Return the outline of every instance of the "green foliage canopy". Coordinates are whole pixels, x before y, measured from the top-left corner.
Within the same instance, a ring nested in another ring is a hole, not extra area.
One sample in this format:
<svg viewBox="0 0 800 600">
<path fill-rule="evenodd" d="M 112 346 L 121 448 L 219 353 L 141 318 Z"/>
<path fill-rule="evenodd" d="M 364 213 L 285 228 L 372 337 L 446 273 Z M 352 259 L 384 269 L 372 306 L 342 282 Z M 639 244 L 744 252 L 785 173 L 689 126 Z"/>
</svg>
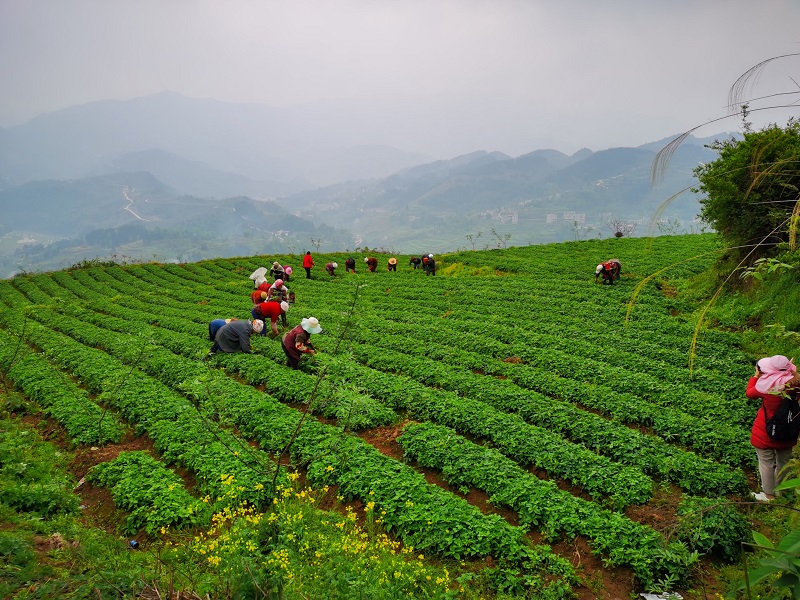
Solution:
<svg viewBox="0 0 800 600">
<path fill-rule="evenodd" d="M 784 129 L 774 124 L 758 132 L 747 131 L 742 140 L 731 139 L 716 142 L 709 147 L 719 152 L 719 158 L 712 162 L 701 165 L 694 170 L 699 183 L 695 191 L 706 195 L 700 199 L 702 219 L 708 223 L 733 247 L 763 244 L 752 256 L 753 260 L 769 253 L 768 249 L 789 240 L 791 216 L 800 196 L 800 122 L 791 118 Z M 740 254 L 745 254 L 749 249 L 741 247 Z"/>
</svg>

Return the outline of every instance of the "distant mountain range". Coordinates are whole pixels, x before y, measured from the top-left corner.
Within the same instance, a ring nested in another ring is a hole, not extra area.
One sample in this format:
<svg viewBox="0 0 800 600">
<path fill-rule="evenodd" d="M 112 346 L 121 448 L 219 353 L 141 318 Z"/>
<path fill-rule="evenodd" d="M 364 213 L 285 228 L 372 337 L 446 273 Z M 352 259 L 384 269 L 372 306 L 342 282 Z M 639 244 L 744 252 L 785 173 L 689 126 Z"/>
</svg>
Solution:
<svg viewBox="0 0 800 600">
<path fill-rule="evenodd" d="M 649 183 L 653 159 L 670 138 L 631 148 L 616 148 L 595 152 L 584 149 L 570 156 L 554 150 L 540 149 L 517 157 L 481 150 L 447 160 L 431 161 L 429 157 L 383 146 L 348 146 L 301 111 L 189 98 L 173 93 L 163 93 L 127 101 L 101 101 L 42 115 L 23 125 L 0 129 L 0 234 L 0 269 L 55 267 L 88 252 L 100 255 L 116 252 L 193 259 L 235 253 L 301 252 L 313 241 L 322 251 L 369 247 L 409 252 L 557 241 L 609 236 L 608 221 L 627 221 L 642 234 L 662 202 L 694 183 L 692 169 L 717 157 L 704 145 L 729 133 L 702 139 L 690 137 L 675 151 L 663 182 L 655 188 Z M 672 202 L 661 219 L 675 232 L 691 229 L 700 205 L 690 193 Z"/>
<path fill-rule="evenodd" d="M 258 184 L 248 184 L 254 197 L 267 198 L 291 191 L 357 178 L 386 176 L 400 169 L 427 161 L 431 158 L 383 146 L 355 146 L 331 137 L 336 134 L 319 116 L 296 109 L 277 109 L 255 104 L 227 103 L 214 100 L 189 98 L 170 91 L 125 101 L 107 100 L 81 105 L 42 115 L 22 125 L 0 129 L 0 185 L 5 188 L 40 179 L 76 179 L 118 171 L 133 162 L 155 164 L 166 157 L 173 162 L 179 179 L 188 171 L 227 172 L 229 178 L 249 178 Z M 219 195 L 238 195 L 242 188 L 229 185 L 218 191 Z M 178 189 L 165 170 L 165 183 Z"/>
<path fill-rule="evenodd" d="M 359 241 L 385 247 L 413 248 L 421 246 L 441 251 L 466 246 L 465 237 L 483 232 L 479 247 L 492 246 L 509 234 L 513 243 L 539 243 L 608 236 L 615 232 L 606 229 L 609 221 L 624 221 L 644 235 L 660 205 L 672 196 L 695 183 L 692 172 L 700 163 L 714 160 L 717 154 L 703 146 L 712 139 L 689 138 L 673 155 L 664 179 L 658 186 L 651 185 L 651 170 L 657 151 L 648 147 L 611 149 L 595 152 L 585 149 L 569 156 L 553 150 L 539 150 L 514 158 L 498 153 L 479 151 L 447 161 L 439 161 L 409 168 L 382 179 L 353 181 L 292 194 L 278 200 L 285 206 L 292 206 L 294 213 L 337 227 L 350 229 Z M 699 226 L 694 221 L 700 205 L 691 192 L 672 200 L 661 215 L 662 229 L 686 231 Z M 664 147 L 669 139 L 648 146 Z"/>
</svg>

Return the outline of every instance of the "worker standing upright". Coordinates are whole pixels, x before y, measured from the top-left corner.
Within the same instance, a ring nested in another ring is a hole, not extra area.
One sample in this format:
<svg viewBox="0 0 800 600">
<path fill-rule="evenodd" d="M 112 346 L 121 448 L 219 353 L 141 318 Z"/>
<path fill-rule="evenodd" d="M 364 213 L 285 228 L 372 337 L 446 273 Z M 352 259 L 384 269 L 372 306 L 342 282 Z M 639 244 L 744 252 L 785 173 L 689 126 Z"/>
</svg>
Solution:
<svg viewBox="0 0 800 600">
<path fill-rule="evenodd" d="M 311 270 L 314 265 L 313 258 L 309 250 L 307 251 L 303 259 L 303 267 L 306 272 L 306 278 L 309 279 L 311 278 Z"/>
</svg>

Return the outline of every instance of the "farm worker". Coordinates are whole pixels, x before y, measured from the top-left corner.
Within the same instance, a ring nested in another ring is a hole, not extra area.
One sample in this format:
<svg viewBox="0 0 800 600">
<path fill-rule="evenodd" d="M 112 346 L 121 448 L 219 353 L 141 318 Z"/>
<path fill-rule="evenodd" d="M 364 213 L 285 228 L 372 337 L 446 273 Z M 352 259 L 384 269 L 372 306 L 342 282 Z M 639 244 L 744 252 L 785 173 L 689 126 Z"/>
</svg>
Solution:
<svg viewBox="0 0 800 600">
<path fill-rule="evenodd" d="M 306 278 L 309 279 L 311 278 L 311 269 L 314 265 L 313 258 L 310 252 L 311 251 L 307 251 L 303 259 L 303 267 L 306 272 Z"/>
<path fill-rule="evenodd" d="M 595 283 L 597 282 L 598 278 L 602 276 L 602 283 L 605 284 L 613 285 L 614 277 L 614 270 L 615 266 L 609 262 L 605 262 L 597 265 L 595 273 Z"/>
<path fill-rule="evenodd" d="M 612 269 L 612 275 L 615 280 L 619 280 L 621 271 L 621 263 L 618 259 L 612 258 L 605 262 L 611 265 Z"/>
<path fill-rule="evenodd" d="M 285 281 L 289 281 L 293 270 L 291 266 L 285 264 L 284 268 L 284 272 L 285 274 L 284 279 Z"/>
<path fill-rule="evenodd" d="M 797 368 L 793 361 L 781 355 L 762 358 L 757 362 L 754 376 L 749 379 L 746 391 L 746 397 L 753 399 L 761 398 L 762 402 L 751 429 L 751 444 L 756 449 L 762 491 L 758 493 L 753 492 L 752 496 L 758 501 L 767 502 L 775 498 L 775 487 L 786 477 L 782 470 L 791 457 L 793 447 L 797 444 L 797 440 L 779 441 L 771 439 L 767 433 L 766 423 L 779 407 L 782 401 L 781 394 L 800 387 L 800 379 L 797 374 Z"/>
<path fill-rule="evenodd" d="M 314 316 L 302 319 L 301 324 L 295 327 L 284 335 L 282 339 L 282 346 L 287 358 L 287 366 L 297 370 L 302 354 L 315 354 L 315 350 L 309 340 L 312 334 L 321 333 L 322 329 L 318 321 Z"/>
<path fill-rule="evenodd" d="M 436 272 L 436 263 L 434 259 L 432 254 L 427 255 L 427 262 L 425 268 L 426 275 L 430 275 L 435 276 Z"/>
<path fill-rule="evenodd" d="M 286 313 L 289 309 L 289 302 L 277 302 L 267 301 L 254 306 L 251 312 L 254 320 L 261 320 L 265 325 L 266 319 L 270 319 L 271 328 L 274 335 L 278 334 L 277 320 L 280 316 L 284 320 L 286 317 Z M 266 336 L 266 328 L 263 328 L 261 335 Z"/>
<path fill-rule="evenodd" d="M 275 261 L 272 265 L 270 272 L 271 277 L 275 279 L 283 279 L 285 276 L 285 272 L 284 267 L 280 265 L 279 261 Z"/>
<path fill-rule="evenodd" d="M 257 304 L 266 300 L 268 295 L 267 292 L 260 289 L 256 289 L 251 295 L 251 297 L 253 304 Z"/>
<path fill-rule="evenodd" d="M 268 289 L 266 301 L 269 302 L 275 302 L 277 303 L 287 301 L 289 300 L 289 290 L 284 284 L 283 280 L 279 279 Z M 283 326 L 287 325 L 286 317 L 285 314 L 281 316 Z"/>
<path fill-rule="evenodd" d="M 369 257 L 364 259 L 364 261 L 367 265 L 369 272 L 375 272 L 377 268 L 378 263 L 377 258 L 373 257 Z"/>
<path fill-rule="evenodd" d="M 212 320 L 209 324 L 209 340 L 213 342 L 215 340 L 215 336 L 218 330 L 228 323 L 238 320 L 235 318 L 229 318 L 227 319 L 218 319 Z"/>
<path fill-rule="evenodd" d="M 289 304 L 294 304 L 296 300 L 296 297 L 295 292 L 290 291 L 288 296 L 288 300 Z"/>
<path fill-rule="evenodd" d="M 264 325 L 263 321 L 257 320 L 251 321 L 241 320 L 234 320 L 221 327 L 216 333 L 213 345 L 207 357 L 213 355 L 218 351 L 229 353 L 233 353 L 239 351 L 246 353 L 251 353 L 251 348 L 250 337 L 252 333 L 260 333 L 263 329 Z"/>
<path fill-rule="evenodd" d="M 427 273 L 427 267 L 428 259 L 429 261 L 428 255 L 423 255 L 421 259 L 421 264 L 423 271 Z"/>
<path fill-rule="evenodd" d="M 335 269 L 338 268 L 338 263 L 334 262 L 330 262 L 325 265 L 325 269 L 331 277 L 335 275 Z"/>
<path fill-rule="evenodd" d="M 416 269 L 420 268 L 421 260 L 418 256 L 414 256 L 410 258 L 410 263 L 409 263 L 412 268 L 416 270 Z"/>
<path fill-rule="evenodd" d="M 397 259 L 394 257 L 392 257 L 388 259 L 387 268 L 388 271 L 394 271 L 396 272 L 397 263 Z"/>
<path fill-rule="evenodd" d="M 351 257 L 346 259 L 345 264 L 346 273 L 352 272 L 355 273 L 355 270 L 356 262 L 354 258 Z"/>
<path fill-rule="evenodd" d="M 260 267 L 253 272 L 249 277 L 250 279 L 254 281 L 254 288 L 258 288 L 259 285 L 265 281 L 266 281 L 265 276 L 268 270 L 264 267 Z"/>
<path fill-rule="evenodd" d="M 271 301 L 277 301 L 279 302 L 288 299 L 289 290 L 285 285 L 283 279 L 278 279 L 268 288 L 266 300 Z"/>
</svg>

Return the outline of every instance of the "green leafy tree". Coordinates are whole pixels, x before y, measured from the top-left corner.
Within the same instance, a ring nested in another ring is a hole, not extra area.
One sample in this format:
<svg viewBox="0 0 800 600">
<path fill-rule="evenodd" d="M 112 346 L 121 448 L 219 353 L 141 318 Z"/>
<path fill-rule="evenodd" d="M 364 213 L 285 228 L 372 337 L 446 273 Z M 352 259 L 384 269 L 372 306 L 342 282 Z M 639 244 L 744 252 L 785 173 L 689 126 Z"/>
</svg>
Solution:
<svg viewBox="0 0 800 600">
<path fill-rule="evenodd" d="M 709 147 L 719 151 L 719 158 L 713 162 L 701 165 L 694 170 L 700 185 L 693 191 L 706 195 L 700 199 L 702 219 L 713 227 L 730 246 L 740 248 L 743 256 L 756 244 L 763 246 L 749 256 L 753 259 L 769 254 L 769 249 L 780 243 L 793 241 L 800 195 L 800 122 L 793 118 L 782 128 L 774 124 L 758 132 L 746 131 L 742 140 L 732 139 L 716 142 Z"/>
</svg>

